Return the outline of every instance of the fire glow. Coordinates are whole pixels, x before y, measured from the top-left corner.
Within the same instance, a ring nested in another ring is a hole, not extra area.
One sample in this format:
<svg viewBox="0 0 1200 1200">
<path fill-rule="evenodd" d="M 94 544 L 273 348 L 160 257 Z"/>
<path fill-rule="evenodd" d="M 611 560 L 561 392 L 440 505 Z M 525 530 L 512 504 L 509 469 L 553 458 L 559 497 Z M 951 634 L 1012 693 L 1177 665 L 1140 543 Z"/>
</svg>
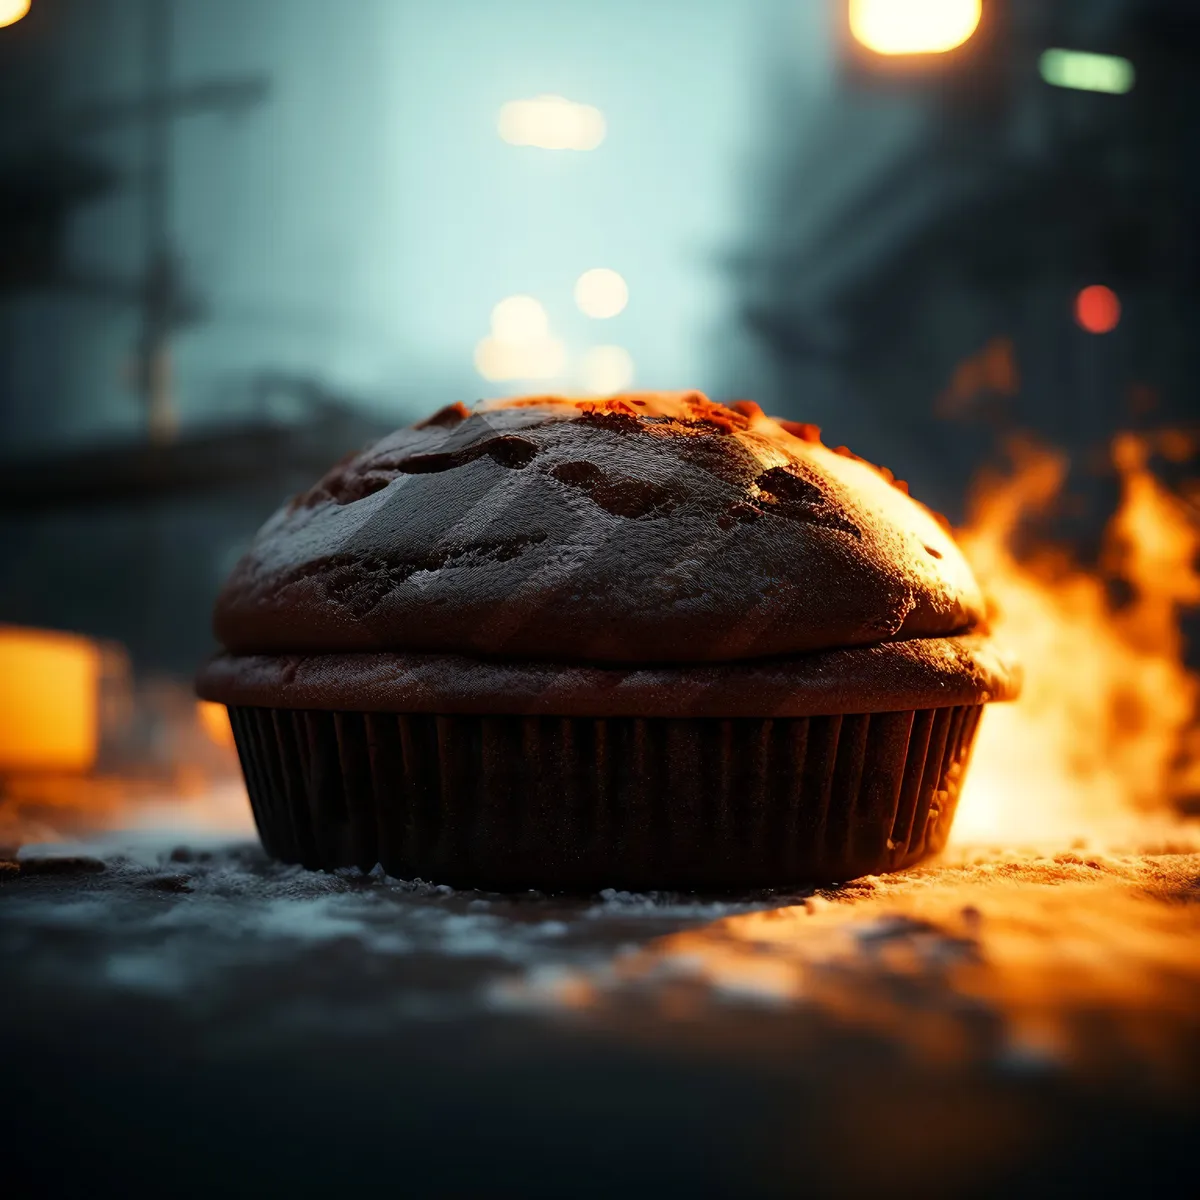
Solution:
<svg viewBox="0 0 1200 1200">
<path fill-rule="evenodd" d="M 952 836 L 958 843 L 1003 840 L 1007 843 L 1103 835 L 1140 814 L 1171 812 L 1200 785 L 1200 759 L 1193 729 L 1200 686 L 1185 664 L 1181 612 L 1200 602 L 1196 557 L 1200 544 L 1195 514 L 1154 476 L 1149 465 L 1152 452 L 1185 461 L 1194 449 L 1179 433 L 1143 437 L 1126 433 L 1113 440 L 1110 457 L 1120 480 L 1121 502 L 1106 529 L 1098 569 L 1089 572 L 1061 548 L 1044 544 L 1020 555 L 1016 549 L 1024 522 L 1050 510 L 1060 496 L 1068 464 L 1061 456 L 1027 442 L 1013 445 L 1014 472 L 1010 477 L 982 476 L 975 489 L 969 520 L 957 536 L 997 609 L 997 632 L 1024 664 L 1027 682 L 1020 701 L 991 709 L 983 723 Z M 1128 598 L 1113 599 L 1118 585 Z"/>
</svg>

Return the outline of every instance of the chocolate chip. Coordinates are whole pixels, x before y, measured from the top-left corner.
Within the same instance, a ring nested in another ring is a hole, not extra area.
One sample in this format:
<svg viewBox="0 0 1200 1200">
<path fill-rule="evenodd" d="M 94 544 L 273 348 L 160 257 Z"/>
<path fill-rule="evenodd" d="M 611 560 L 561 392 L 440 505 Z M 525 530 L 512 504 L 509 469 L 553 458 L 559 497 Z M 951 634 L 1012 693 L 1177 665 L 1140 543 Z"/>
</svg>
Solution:
<svg viewBox="0 0 1200 1200">
<path fill-rule="evenodd" d="M 409 456 L 395 463 L 393 469 L 399 473 L 410 474 L 438 473 L 461 467 L 486 456 L 500 465 L 510 469 L 520 469 L 528 465 L 538 453 L 538 446 L 529 439 L 513 435 L 502 435 L 453 451 L 429 453 Z"/>
<path fill-rule="evenodd" d="M 629 519 L 667 515 L 681 499 L 669 489 L 650 481 L 608 474 L 595 464 L 587 461 L 572 461 L 559 464 L 550 472 L 553 477 L 566 485 L 584 492 L 593 502 L 611 514 Z"/>
</svg>

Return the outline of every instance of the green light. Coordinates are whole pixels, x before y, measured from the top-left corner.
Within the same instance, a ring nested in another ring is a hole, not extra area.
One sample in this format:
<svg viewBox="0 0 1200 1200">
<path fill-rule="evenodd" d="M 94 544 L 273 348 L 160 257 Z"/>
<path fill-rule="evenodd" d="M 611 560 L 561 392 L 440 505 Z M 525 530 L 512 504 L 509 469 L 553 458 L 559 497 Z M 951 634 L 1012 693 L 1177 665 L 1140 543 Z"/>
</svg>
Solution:
<svg viewBox="0 0 1200 1200">
<path fill-rule="evenodd" d="M 1040 73 L 1044 81 L 1054 86 L 1079 90 L 1117 94 L 1125 94 L 1131 90 L 1135 81 L 1135 70 L 1133 64 L 1123 57 L 1072 50 L 1054 48 L 1045 50 L 1039 60 Z"/>
</svg>

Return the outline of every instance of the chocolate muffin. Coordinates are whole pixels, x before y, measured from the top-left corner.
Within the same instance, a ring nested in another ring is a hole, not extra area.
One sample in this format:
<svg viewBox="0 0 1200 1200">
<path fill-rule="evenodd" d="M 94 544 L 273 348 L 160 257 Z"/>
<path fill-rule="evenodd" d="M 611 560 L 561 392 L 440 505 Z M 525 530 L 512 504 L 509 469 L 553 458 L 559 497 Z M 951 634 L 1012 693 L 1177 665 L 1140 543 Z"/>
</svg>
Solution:
<svg viewBox="0 0 1200 1200">
<path fill-rule="evenodd" d="M 983 704 L 1015 695 L 1016 673 L 989 642 L 981 591 L 944 525 L 885 471 L 822 444 L 815 427 L 770 419 L 748 401 L 725 407 L 696 394 L 642 393 L 595 403 L 547 396 L 447 408 L 346 460 L 270 519 L 221 592 L 214 629 L 225 650 L 201 671 L 199 694 L 228 705 L 257 825 L 269 854 L 314 868 L 354 865 L 455 885 L 507 889 L 723 889 L 827 882 L 903 867 L 944 845 Z"/>
</svg>

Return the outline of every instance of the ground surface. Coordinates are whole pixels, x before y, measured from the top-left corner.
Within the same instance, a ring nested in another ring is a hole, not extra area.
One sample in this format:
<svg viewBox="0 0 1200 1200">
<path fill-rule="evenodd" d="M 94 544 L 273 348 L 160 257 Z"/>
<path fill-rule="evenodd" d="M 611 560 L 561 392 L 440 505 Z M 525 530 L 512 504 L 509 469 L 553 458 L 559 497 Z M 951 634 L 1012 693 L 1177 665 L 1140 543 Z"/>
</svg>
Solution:
<svg viewBox="0 0 1200 1200">
<path fill-rule="evenodd" d="M 308 1195 L 368 1186 L 406 1195 L 977 1196 L 1107 1194 L 1166 1185 L 1188 1195 L 1200 1130 L 1200 839 L 1185 827 L 1139 828 L 1095 846 L 959 852 L 941 864 L 812 895 L 697 898 L 611 894 L 575 899 L 478 895 L 350 873 L 324 876 L 268 863 L 252 840 L 187 831 L 156 835 L 130 829 L 81 845 L 27 846 L 0 873 L 0 1059 L 4 1064 L 2 1166 L 17 1195 Z"/>
</svg>

